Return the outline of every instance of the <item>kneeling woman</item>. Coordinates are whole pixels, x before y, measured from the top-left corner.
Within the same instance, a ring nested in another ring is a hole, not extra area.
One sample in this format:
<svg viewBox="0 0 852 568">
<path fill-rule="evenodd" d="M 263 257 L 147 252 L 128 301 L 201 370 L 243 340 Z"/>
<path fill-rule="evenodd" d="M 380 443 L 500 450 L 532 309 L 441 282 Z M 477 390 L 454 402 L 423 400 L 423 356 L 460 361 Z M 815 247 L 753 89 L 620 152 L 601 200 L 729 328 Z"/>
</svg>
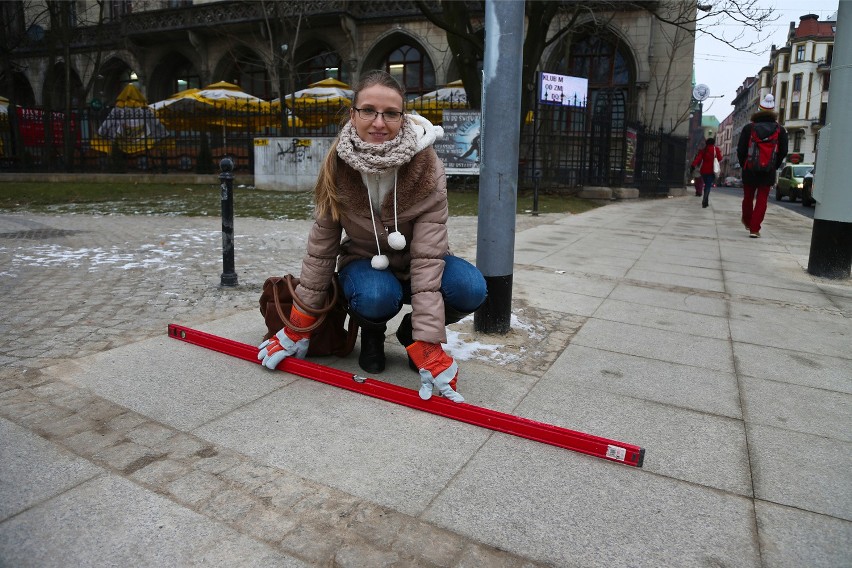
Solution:
<svg viewBox="0 0 852 568">
<path fill-rule="evenodd" d="M 385 367 L 384 343 L 387 322 L 409 303 L 412 311 L 405 315 L 395 335 L 408 352 L 409 364 L 420 372 L 420 398 L 429 399 L 435 386 L 441 394 L 456 402 L 464 401 L 456 389 L 458 365 L 440 346 L 446 342 L 446 327 L 478 309 L 486 299 L 486 283 L 474 265 L 449 253 L 447 232 L 448 206 L 444 166 L 431 146 L 441 130 L 422 117 L 404 114 L 404 91 L 397 81 L 384 71 L 372 71 L 362 77 L 355 89 L 350 115 L 325 159 L 315 188 L 316 218 L 309 236 L 296 294 L 306 305 L 319 308 L 323 303 L 336 268 L 351 315 L 362 326 L 359 365 L 368 373 L 380 373 Z M 309 335 L 285 328 L 260 346 L 259 357 L 267 367 L 274 369 L 286 356 L 305 357 Z M 294 307 L 291 316 L 293 326 L 306 327 L 315 319 Z"/>
</svg>

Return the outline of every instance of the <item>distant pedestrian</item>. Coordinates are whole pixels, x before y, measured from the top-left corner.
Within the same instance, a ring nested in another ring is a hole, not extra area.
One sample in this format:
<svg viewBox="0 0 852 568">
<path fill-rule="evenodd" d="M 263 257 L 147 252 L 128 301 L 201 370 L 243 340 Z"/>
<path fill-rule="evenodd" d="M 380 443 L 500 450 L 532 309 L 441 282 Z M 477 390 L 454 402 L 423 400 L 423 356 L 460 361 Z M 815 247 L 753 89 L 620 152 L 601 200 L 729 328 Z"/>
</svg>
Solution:
<svg viewBox="0 0 852 568">
<path fill-rule="evenodd" d="M 709 195 L 716 178 L 716 173 L 715 160 L 721 162 L 722 158 L 721 150 L 715 146 L 715 138 L 707 138 L 704 148 L 700 149 L 696 155 L 692 163 L 693 168 L 701 166 L 699 170 L 704 183 L 702 205 L 703 209 L 709 206 Z"/>
<path fill-rule="evenodd" d="M 742 169 L 742 178 L 744 194 L 742 205 L 742 223 L 749 232 L 751 238 L 759 238 L 761 226 L 766 212 L 768 196 L 771 188 L 776 182 L 776 172 L 783 162 L 788 150 L 788 136 L 786 131 L 778 122 L 778 117 L 775 111 L 775 100 L 773 94 L 767 94 L 759 104 L 759 110 L 751 116 L 751 122 L 742 128 L 737 147 L 737 156 Z"/>
<path fill-rule="evenodd" d="M 703 195 L 704 183 L 703 178 L 698 171 L 693 171 L 694 179 L 695 195 L 700 197 Z"/>
</svg>

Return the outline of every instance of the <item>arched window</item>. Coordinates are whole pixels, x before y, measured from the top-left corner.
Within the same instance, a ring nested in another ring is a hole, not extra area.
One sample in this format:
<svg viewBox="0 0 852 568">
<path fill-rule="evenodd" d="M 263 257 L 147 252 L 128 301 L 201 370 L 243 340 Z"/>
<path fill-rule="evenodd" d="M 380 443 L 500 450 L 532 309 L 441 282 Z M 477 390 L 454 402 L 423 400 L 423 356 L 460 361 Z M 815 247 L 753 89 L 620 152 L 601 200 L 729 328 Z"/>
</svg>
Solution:
<svg viewBox="0 0 852 568">
<path fill-rule="evenodd" d="M 299 70 L 300 79 L 304 86 L 329 78 L 341 80 L 341 60 L 338 54 L 326 50 L 315 54 L 302 64 Z"/>
<path fill-rule="evenodd" d="M 169 83 L 171 89 L 170 94 L 192 88 L 202 88 L 200 77 L 193 67 L 188 61 L 173 69 Z"/>
<path fill-rule="evenodd" d="M 152 73 L 147 83 L 149 101 L 158 101 L 163 100 L 176 93 L 188 89 L 202 87 L 200 76 L 188 59 L 179 53 L 171 52 L 164 57 Z"/>
<path fill-rule="evenodd" d="M 589 82 L 589 92 L 587 110 L 590 116 L 611 120 L 613 127 L 621 128 L 629 117 L 633 81 L 629 53 L 616 39 L 597 30 L 591 30 L 576 37 L 570 46 L 564 46 L 561 56 L 553 63 L 554 73 L 587 78 Z"/>
<path fill-rule="evenodd" d="M 245 92 L 260 98 L 268 100 L 276 95 L 272 93 L 272 87 L 266 67 L 258 56 L 252 53 L 244 53 L 235 59 L 230 72 L 226 75 L 224 80 L 236 84 Z"/>
<path fill-rule="evenodd" d="M 390 52 L 385 61 L 385 70 L 401 83 L 408 95 L 422 94 L 433 89 L 435 85 L 435 73 L 433 65 L 427 56 L 419 48 L 409 45 L 402 45 Z"/>
</svg>

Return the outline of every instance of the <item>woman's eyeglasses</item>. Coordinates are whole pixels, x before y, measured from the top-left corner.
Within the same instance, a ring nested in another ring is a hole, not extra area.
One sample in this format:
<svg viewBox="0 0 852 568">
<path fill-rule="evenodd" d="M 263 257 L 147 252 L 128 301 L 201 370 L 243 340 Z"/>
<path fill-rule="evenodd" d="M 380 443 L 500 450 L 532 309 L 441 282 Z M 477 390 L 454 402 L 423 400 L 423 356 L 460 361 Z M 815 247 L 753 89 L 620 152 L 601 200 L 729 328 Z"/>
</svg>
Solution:
<svg viewBox="0 0 852 568">
<path fill-rule="evenodd" d="M 398 122 L 404 113 L 397 111 L 389 111 L 381 112 L 371 109 L 363 109 L 352 107 L 357 113 L 359 117 L 364 120 L 371 121 L 375 120 L 377 116 L 381 115 L 384 122 Z"/>
</svg>

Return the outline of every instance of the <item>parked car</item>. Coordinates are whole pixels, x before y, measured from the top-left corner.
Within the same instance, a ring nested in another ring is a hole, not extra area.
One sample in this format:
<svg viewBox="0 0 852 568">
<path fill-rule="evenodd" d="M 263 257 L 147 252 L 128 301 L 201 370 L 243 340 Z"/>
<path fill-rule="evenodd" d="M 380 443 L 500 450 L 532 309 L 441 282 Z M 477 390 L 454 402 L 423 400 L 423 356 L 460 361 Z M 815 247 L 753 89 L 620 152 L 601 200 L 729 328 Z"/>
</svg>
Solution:
<svg viewBox="0 0 852 568">
<path fill-rule="evenodd" d="M 815 206 L 815 201 L 813 198 L 813 194 L 815 167 L 814 167 L 803 177 L 802 190 L 802 205 L 806 207 Z"/>
<path fill-rule="evenodd" d="M 775 192 L 775 200 L 780 201 L 783 197 L 787 196 L 791 202 L 795 201 L 802 198 L 802 188 L 805 175 L 814 168 L 814 164 L 799 164 L 789 165 L 784 166 L 778 176 Z"/>
</svg>

